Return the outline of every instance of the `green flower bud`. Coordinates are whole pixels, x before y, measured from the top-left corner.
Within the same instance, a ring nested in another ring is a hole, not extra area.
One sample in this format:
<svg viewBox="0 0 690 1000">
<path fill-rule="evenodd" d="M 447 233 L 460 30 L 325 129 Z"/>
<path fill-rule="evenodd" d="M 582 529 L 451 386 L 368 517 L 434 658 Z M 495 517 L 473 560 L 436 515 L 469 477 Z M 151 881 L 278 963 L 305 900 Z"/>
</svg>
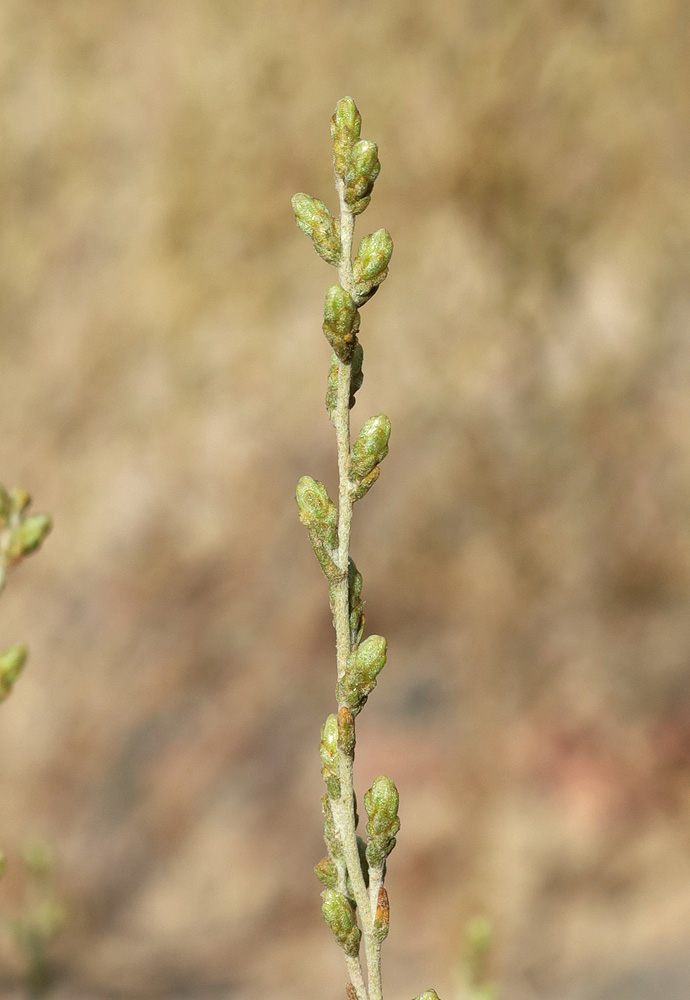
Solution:
<svg viewBox="0 0 690 1000">
<path fill-rule="evenodd" d="M 367 140 L 359 140 L 353 147 L 344 173 L 345 189 L 345 202 L 352 207 L 357 203 L 369 197 L 380 171 L 380 162 L 378 156 L 378 148 L 376 144 Z M 356 215 L 364 210 L 365 204 Z"/>
<path fill-rule="evenodd" d="M 368 838 L 367 857 L 371 866 L 375 868 L 381 868 L 385 859 L 395 847 L 395 838 L 400 828 L 400 821 L 398 816 L 399 798 L 397 788 L 391 779 L 385 776 L 380 776 L 375 780 L 364 799 L 369 821 L 366 826 Z"/>
<path fill-rule="evenodd" d="M 3 701 L 8 696 L 26 661 L 28 653 L 27 647 L 22 644 L 15 644 L 0 655 L 0 701 Z"/>
<path fill-rule="evenodd" d="M 353 273 L 356 284 L 357 300 L 363 302 L 370 298 L 388 274 L 388 267 L 393 251 L 393 243 L 389 233 L 385 229 L 381 229 L 362 239 L 353 266 Z"/>
<path fill-rule="evenodd" d="M 339 285 L 333 285 L 327 290 L 324 308 L 323 331 L 337 356 L 343 363 L 350 363 L 356 341 L 356 336 L 360 326 L 360 316 L 353 300 L 349 293 Z"/>
<path fill-rule="evenodd" d="M 349 614 L 351 641 L 353 647 L 358 645 L 361 641 L 365 620 L 363 612 L 363 602 L 361 597 L 362 587 L 362 576 L 357 570 L 354 562 L 350 557 L 348 565 L 348 580 Z"/>
<path fill-rule="evenodd" d="M 334 154 L 334 165 L 337 176 L 344 178 L 349 157 L 353 146 L 360 137 L 361 129 L 361 116 L 354 101 L 351 97 L 344 97 L 338 103 L 331 121 L 331 135 L 333 140 Z"/>
<path fill-rule="evenodd" d="M 362 239 L 353 266 L 353 274 L 356 282 L 370 281 L 375 278 L 388 267 L 393 252 L 393 242 L 387 230 L 382 228 Z"/>
<path fill-rule="evenodd" d="M 418 996 L 415 1000 L 440 1000 L 435 990 L 429 990 Z"/>
<path fill-rule="evenodd" d="M 292 199 L 292 205 L 298 227 L 313 240 L 315 251 L 325 260 L 335 266 L 339 265 L 341 254 L 341 242 L 338 224 L 324 203 L 303 193 L 296 193 Z"/>
<path fill-rule="evenodd" d="M 15 563 L 38 548 L 52 527 L 52 520 L 48 515 L 38 514 L 26 517 L 12 533 L 7 550 L 7 557 L 10 564 Z"/>
<path fill-rule="evenodd" d="M 351 478 L 356 481 L 362 481 L 387 455 L 391 428 L 390 420 L 384 413 L 368 419 L 363 426 L 352 449 L 350 469 Z"/>
<path fill-rule="evenodd" d="M 331 798 L 340 798 L 339 762 L 338 755 L 338 719 L 335 714 L 330 714 L 321 730 L 320 754 L 322 765 L 321 773 L 327 787 L 328 793 Z"/>
<path fill-rule="evenodd" d="M 337 525 L 338 517 L 337 510 L 323 483 L 314 480 L 308 476 L 302 476 L 297 485 L 296 494 L 300 520 L 311 532 L 315 532 L 328 545 L 333 549 L 337 549 Z"/>
<path fill-rule="evenodd" d="M 317 559 L 325 575 L 330 582 L 336 582 L 342 579 L 342 573 L 332 558 L 338 546 L 337 529 L 338 516 L 336 507 L 330 499 L 324 485 L 308 476 L 303 476 L 298 483 L 296 493 L 300 520 L 308 528 L 310 540 Z"/>
<path fill-rule="evenodd" d="M 349 899 L 342 893 L 334 889 L 326 889 L 322 894 L 322 912 L 338 943 L 350 957 L 358 956 L 361 934 L 357 923 L 355 910 Z"/>
<path fill-rule="evenodd" d="M 330 857 L 324 857 L 314 868 L 314 872 L 321 883 L 327 888 L 335 889 L 338 881 L 338 874 L 335 862 Z"/>
<path fill-rule="evenodd" d="M 337 743 L 338 749 L 349 756 L 353 756 L 356 742 L 356 734 L 353 714 L 348 707 L 343 706 L 338 710 L 337 723 Z"/>
<path fill-rule="evenodd" d="M 371 635 L 349 655 L 344 677 L 338 682 L 337 689 L 338 702 L 346 704 L 355 716 L 360 712 L 377 683 L 377 677 L 386 662 L 387 650 L 387 642 L 383 636 Z"/>
</svg>

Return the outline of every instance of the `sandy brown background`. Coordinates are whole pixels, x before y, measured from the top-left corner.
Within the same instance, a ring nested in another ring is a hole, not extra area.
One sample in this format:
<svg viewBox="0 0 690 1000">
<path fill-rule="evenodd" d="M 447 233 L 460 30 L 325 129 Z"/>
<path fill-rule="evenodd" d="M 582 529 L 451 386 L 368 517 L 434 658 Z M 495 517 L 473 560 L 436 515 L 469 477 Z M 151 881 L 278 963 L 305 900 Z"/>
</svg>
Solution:
<svg viewBox="0 0 690 1000">
<path fill-rule="evenodd" d="M 388 281 L 362 314 L 366 377 L 353 418 L 388 412 L 394 432 L 380 483 L 357 509 L 353 552 L 364 575 L 368 627 L 389 637 L 390 662 L 361 720 L 357 775 L 360 794 L 380 771 L 400 785 L 402 829 L 388 874 L 393 918 L 384 958 L 388 1000 L 405 1000 L 433 984 L 444 1000 L 465 1000 L 455 975 L 467 918 L 486 912 L 497 932 L 493 971 L 505 998 L 686 998 L 690 960 L 690 256 L 690 17 L 684 0 L 469 0 L 396 3 L 198 0 L 0 0 L 0 477 L 29 489 L 56 524 L 45 550 L 16 571 L 2 602 L 1 643 L 29 640 L 33 659 L 0 718 L 0 834 L 10 867 L 0 891 L 3 927 L 22 904 L 21 849 L 38 836 L 51 842 L 69 920 L 55 950 L 55 998 L 343 1000 L 343 959 L 322 922 L 312 865 L 322 856 L 317 729 L 334 702 L 332 638 L 325 587 L 296 514 L 293 485 L 303 472 L 335 485 L 333 438 L 322 402 L 329 349 L 319 330 L 323 293 L 333 276 L 295 227 L 288 199 L 302 189 L 333 204 L 328 122 L 337 98 L 351 92 L 364 114 L 364 136 L 379 142 L 383 168 L 360 234 L 386 225 L 397 244 Z M 9 933 L 1 934 L 0 996 L 21 996 L 22 960 Z"/>
</svg>

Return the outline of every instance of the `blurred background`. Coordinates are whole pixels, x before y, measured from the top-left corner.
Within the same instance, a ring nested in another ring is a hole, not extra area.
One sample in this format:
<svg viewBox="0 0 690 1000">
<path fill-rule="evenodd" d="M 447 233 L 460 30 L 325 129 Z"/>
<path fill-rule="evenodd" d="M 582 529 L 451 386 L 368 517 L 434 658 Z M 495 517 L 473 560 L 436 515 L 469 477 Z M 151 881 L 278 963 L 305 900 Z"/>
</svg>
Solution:
<svg viewBox="0 0 690 1000">
<path fill-rule="evenodd" d="M 293 486 L 304 472 L 336 486 L 333 433 L 322 404 L 330 350 L 320 331 L 323 292 L 334 276 L 295 226 L 289 197 L 303 190 L 335 207 L 328 122 L 338 97 L 352 93 L 363 113 L 363 137 L 378 141 L 383 169 L 358 234 L 387 226 L 396 244 L 389 280 L 363 312 L 365 380 L 352 421 L 386 411 L 394 430 L 380 483 L 357 508 L 352 551 L 364 578 L 368 628 L 389 638 L 389 663 L 359 725 L 357 780 L 360 797 L 376 774 L 389 773 L 400 787 L 402 828 L 388 877 L 393 925 L 384 953 L 387 998 L 404 1000 L 434 985 L 443 1000 L 465 1000 L 458 968 L 468 919 L 483 913 L 495 928 L 491 973 L 506 1000 L 685 997 L 690 993 L 690 189 L 690 14 L 683 0 L 489 0 L 238 4 L 228 0 L 0 0 L 0 388 L 2 482 L 27 488 L 56 523 L 43 551 L 14 571 L 1 605 L 0 646 L 26 639 L 33 656 L 0 717 L 0 834 L 9 869 L 0 889 L 0 997 L 23 997 L 26 957 L 10 927 L 32 890 L 21 854 L 39 838 L 50 845 L 65 923 L 52 951 L 55 979 L 48 995 L 63 1000 L 292 1000 L 344 998 L 344 959 L 322 921 L 313 866 L 323 854 L 317 732 L 333 703 L 333 637 L 324 582 L 297 517 Z"/>
</svg>

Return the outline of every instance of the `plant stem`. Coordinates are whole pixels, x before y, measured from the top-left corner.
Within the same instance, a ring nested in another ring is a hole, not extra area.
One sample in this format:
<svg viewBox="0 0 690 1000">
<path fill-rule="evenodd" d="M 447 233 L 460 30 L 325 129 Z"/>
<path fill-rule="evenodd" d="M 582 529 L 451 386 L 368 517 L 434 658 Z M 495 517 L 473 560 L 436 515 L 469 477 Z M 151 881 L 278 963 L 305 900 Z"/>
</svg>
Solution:
<svg viewBox="0 0 690 1000">
<path fill-rule="evenodd" d="M 368 991 L 364 987 L 359 960 L 348 960 L 351 981 L 359 1000 L 382 1000 L 380 961 L 380 944 L 374 939 L 373 930 L 375 903 L 372 907 L 365 883 L 357 844 L 353 779 L 354 750 L 351 754 L 339 750 L 339 765 L 341 796 L 334 804 L 334 814 L 353 893 L 360 917 L 366 952 Z M 343 577 L 332 585 L 332 605 L 336 639 L 338 679 L 344 676 L 351 647 L 348 575 L 349 550 L 353 503 L 350 476 L 350 413 L 351 367 L 349 363 L 339 362 L 336 405 L 333 420 L 336 433 L 339 475 L 338 550 L 337 563 Z M 352 268 L 352 247 L 354 228 L 354 216 L 345 202 L 343 181 L 336 175 L 336 184 L 340 201 L 341 256 L 339 274 L 341 286 L 351 294 L 355 293 Z"/>
</svg>

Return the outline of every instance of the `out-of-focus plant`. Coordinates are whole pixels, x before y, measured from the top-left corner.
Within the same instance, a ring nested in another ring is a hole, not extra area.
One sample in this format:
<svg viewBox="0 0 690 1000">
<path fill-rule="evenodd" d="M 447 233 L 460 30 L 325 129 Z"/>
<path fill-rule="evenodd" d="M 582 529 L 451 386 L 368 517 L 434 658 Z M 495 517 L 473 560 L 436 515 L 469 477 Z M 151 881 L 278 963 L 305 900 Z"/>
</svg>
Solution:
<svg viewBox="0 0 690 1000">
<path fill-rule="evenodd" d="M 458 971 L 459 988 L 458 995 L 459 1000 L 498 1000 L 499 995 L 498 987 L 489 980 L 489 966 L 493 942 L 493 929 L 489 920 L 481 915 L 470 920 L 467 926 L 462 957 Z"/>
<path fill-rule="evenodd" d="M 51 528 L 51 518 L 46 514 L 28 514 L 31 498 L 26 491 L 19 489 L 8 491 L 0 483 L 0 593 L 4 588 L 9 568 L 16 565 L 24 558 L 39 547 Z M 7 698 L 24 666 L 28 652 L 24 644 L 19 643 L 10 647 L 0 654 L 0 703 Z M 4 856 L 0 850 L 0 877 L 5 866 Z"/>
<path fill-rule="evenodd" d="M 335 183 L 339 201 L 339 218 L 335 218 L 324 203 L 301 192 L 291 199 L 298 227 L 310 237 L 319 256 L 338 269 L 338 283 L 329 286 L 325 297 L 323 331 L 333 351 L 327 380 L 326 407 L 336 433 L 339 480 L 338 505 L 329 497 L 325 484 L 303 475 L 296 492 L 300 520 L 306 526 L 314 552 L 328 583 L 336 640 L 338 714 L 329 714 L 321 730 L 320 753 L 326 792 L 322 799 L 327 855 L 314 869 L 323 886 L 323 916 L 345 954 L 350 981 L 346 988 L 349 1000 L 382 1000 L 381 948 L 389 929 L 389 898 L 384 884 L 388 857 L 395 846 L 399 827 L 397 787 L 389 777 L 379 776 L 363 797 L 367 814 L 366 841 L 357 835 L 358 818 L 353 779 L 356 733 L 355 720 L 375 688 L 387 656 L 387 640 L 379 635 L 364 636 L 362 577 L 349 553 L 353 509 L 379 478 L 381 461 L 387 456 L 391 425 L 385 413 L 368 418 L 352 445 L 349 416 L 363 379 L 363 350 L 359 340 L 360 308 L 374 295 L 386 277 L 393 248 L 392 238 L 385 228 L 363 237 L 353 261 L 352 254 L 355 218 L 367 209 L 380 168 L 377 144 L 361 138 L 361 117 L 352 97 L 340 99 L 331 121 Z M 434 990 L 421 994 L 416 1000 L 439 1000 Z M 359 952 L 363 938 L 366 964 L 366 983 Z"/>
<path fill-rule="evenodd" d="M 22 954 L 25 970 L 27 993 L 30 998 L 40 997 L 53 982 L 54 972 L 51 957 L 51 947 L 66 918 L 65 909 L 55 889 L 53 852 L 47 843 L 40 840 L 26 849 L 23 858 L 26 875 L 26 892 L 21 914 L 12 921 L 12 929 L 15 940 Z"/>
</svg>

